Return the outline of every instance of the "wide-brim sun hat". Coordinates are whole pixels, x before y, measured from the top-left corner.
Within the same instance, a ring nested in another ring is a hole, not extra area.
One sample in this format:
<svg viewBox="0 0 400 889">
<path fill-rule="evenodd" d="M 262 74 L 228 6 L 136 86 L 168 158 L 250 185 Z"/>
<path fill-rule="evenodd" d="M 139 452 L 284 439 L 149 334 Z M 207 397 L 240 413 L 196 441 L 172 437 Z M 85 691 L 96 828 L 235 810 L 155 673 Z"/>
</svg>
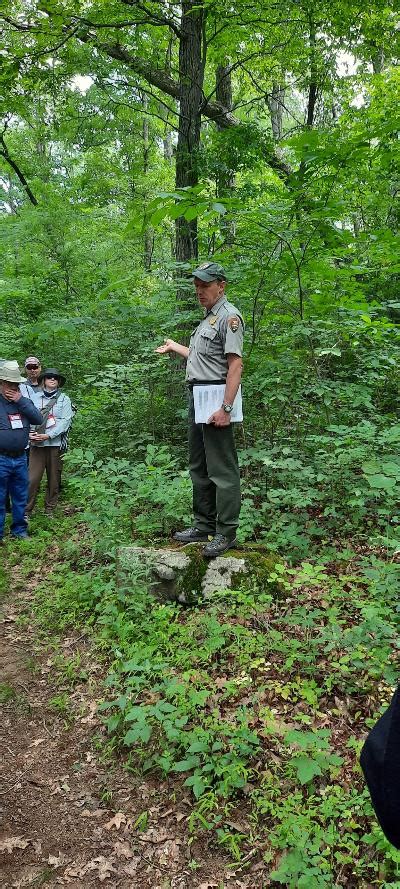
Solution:
<svg viewBox="0 0 400 889">
<path fill-rule="evenodd" d="M 9 361 L 5 360 L 0 363 L 0 379 L 6 382 L 21 383 L 25 383 L 26 379 L 20 374 L 19 366 L 17 361 Z"/>
<path fill-rule="evenodd" d="M 46 368 L 41 373 L 38 378 L 38 383 L 42 383 L 46 377 L 53 376 L 57 378 L 60 386 L 64 385 L 66 381 L 66 377 L 62 374 L 60 372 L 57 368 Z"/>
</svg>

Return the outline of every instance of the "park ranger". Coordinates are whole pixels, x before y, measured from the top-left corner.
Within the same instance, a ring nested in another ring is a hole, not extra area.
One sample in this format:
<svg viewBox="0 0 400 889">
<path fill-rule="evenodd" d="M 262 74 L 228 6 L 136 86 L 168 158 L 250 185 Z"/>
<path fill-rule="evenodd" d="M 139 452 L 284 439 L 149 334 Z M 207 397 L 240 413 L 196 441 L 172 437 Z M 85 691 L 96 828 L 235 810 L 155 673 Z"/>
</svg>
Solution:
<svg viewBox="0 0 400 889">
<path fill-rule="evenodd" d="M 175 533 L 174 539 L 182 543 L 205 542 L 204 555 L 208 558 L 219 556 L 235 544 L 240 510 L 240 476 L 232 424 L 233 410 L 241 420 L 237 410 L 237 398 L 241 380 L 244 321 L 238 309 L 228 301 L 225 294 L 226 274 L 222 266 L 212 261 L 202 264 L 192 272 L 198 301 L 205 311 L 204 317 L 191 336 L 189 348 L 168 338 L 156 351 L 161 354 L 174 352 L 186 359 L 186 379 L 189 389 L 189 466 L 193 487 L 194 527 Z M 209 417 L 204 411 L 204 405 L 211 405 Z M 199 398 L 203 408 L 202 415 L 199 406 Z"/>
</svg>

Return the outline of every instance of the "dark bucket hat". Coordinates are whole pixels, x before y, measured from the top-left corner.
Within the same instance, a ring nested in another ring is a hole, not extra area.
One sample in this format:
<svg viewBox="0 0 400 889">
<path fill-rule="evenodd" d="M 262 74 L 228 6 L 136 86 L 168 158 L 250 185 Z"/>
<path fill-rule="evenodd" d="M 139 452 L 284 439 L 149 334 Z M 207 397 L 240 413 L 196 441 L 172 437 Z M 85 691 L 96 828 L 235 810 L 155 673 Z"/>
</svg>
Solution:
<svg viewBox="0 0 400 889">
<path fill-rule="evenodd" d="M 60 387 L 64 385 L 66 381 L 66 377 L 62 374 L 61 374 L 57 368 L 45 368 L 45 370 L 40 374 L 37 381 L 41 384 L 45 377 L 52 376 L 57 377 Z"/>
<path fill-rule="evenodd" d="M 218 280 L 221 281 L 227 281 L 227 276 L 224 268 L 220 264 L 213 262 L 206 262 L 202 264 L 192 272 L 192 277 L 195 277 L 207 283 Z"/>
</svg>

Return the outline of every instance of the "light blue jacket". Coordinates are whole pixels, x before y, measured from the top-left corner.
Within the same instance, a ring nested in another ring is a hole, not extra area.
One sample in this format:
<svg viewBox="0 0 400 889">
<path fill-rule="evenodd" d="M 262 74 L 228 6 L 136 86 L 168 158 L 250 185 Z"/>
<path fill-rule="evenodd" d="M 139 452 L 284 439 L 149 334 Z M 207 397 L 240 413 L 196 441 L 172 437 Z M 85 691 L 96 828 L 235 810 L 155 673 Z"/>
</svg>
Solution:
<svg viewBox="0 0 400 889">
<path fill-rule="evenodd" d="M 41 386 L 36 387 L 32 387 L 30 383 L 26 382 L 19 385 L 20 392 L 23 396 L 28 398 L 33 401 L 35 394 L 39 394 L 43 391 Z"/>
<path fill-rule="evenodd" d="M 60 446 L 61 442 L 61 435 L 69 429 L 73 418 L 73 412 L 70 398 L 61 391 L 59 396 L 51 411 L 56 421 L 55 425 L 45 430 L 49 438 L 43 442 L 31 443 L 36 447 L 53 447 Z M 32 399 L 35 405 L 39 410 L 47 405 L 48 402 L 56 393 L 47 396 L 43 390 L 34 393 Z"/>
</svg>

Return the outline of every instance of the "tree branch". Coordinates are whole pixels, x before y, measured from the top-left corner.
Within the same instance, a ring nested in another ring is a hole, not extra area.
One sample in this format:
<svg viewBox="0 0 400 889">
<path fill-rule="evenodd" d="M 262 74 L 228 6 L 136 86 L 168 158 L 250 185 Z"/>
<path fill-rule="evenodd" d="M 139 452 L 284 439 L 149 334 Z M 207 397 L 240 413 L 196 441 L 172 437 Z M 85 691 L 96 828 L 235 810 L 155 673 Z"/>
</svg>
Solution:
<svg viewBox="0 0 400 889">
<path fill-rule="evenodd" d="M 152 63 L 135 55 L 127 48 L 123 46 L 118 42 L 100 42 L 96 33 L 96 24 L 89 28 L 82 25 L 82 29 L 74 30 L 73 36 L 81 42 L 93 45 L 97 50 L 126 65 L 150 85 L 178 101 L 181 99 L 181 83 L 172 77 L 168 70 L 154 68 Z M 203 115 L 217 124 L 219 128 L 224 129 L 238 126 L 242 123 L 233 113 L 219 102 L 205 99 L 200 110 Z M 180 31 L 173 22 L 149 11 L 147 7 L 136 0 L 122 0 L 127 6 L 134 7 L 152 17 L 154 21 L 168 25 L 175 34 L 180 38 Z M 286 179 L 290 175 L 291 169 L 276 150 L 266 161 L 280 176 Z M 46 0 L 41 0 L 40 9 L 51 18 L 54 11 L 46 7 Z M 65 28 L 68 32 L 67 38 L 72 35 L 69 31 L 71 23 Z M 74 17 L 74 27 L 78 20 Z M 23 29 L 31 30 L 29 25 Z M 11 23 L 17 27 L 16 22 Z"/>
<path fill-rule="evenodd" d="M 128 6 L 137 8 L 146 15 L 146 23 L 151 24 L 167 26 L 179 37 L 182 37 L 182 32 L 175 21 L 167 16 L 157 15 L 146 7 L 146 5 L 135 0 L 121 0 L 122 3 Z"/>
<path fill-rule="evenodd" d="M 115 84 L 109 81 L 105 80 L 98 83 L 98 87 L 107 95 L 109 102 L 116 106 L 126 107 L 139 113 L 144 113 L 151 117 L 159 119 L 162 123 L 166 124 L 166 119 L 159 114 L 148 109 L 145 109 L 137 103 L 133 103 L 116 98 L 111 95 L 105 87 L 115 87 Z M 146 90 L 146 94 L 151 98 L 155 99 L 158 103 L 164 107 L 168 113 L 178 116 L 178 112 L 169 106 L 158 97 L 154 95 L 151 91 Z"/>
<path fill-rule="evenodd" d="M 150 62 L 132 55 L 129 50 L 117 43 L 100 43 L 96 42 L 96 47 L 111 57 L 126 64 L 131 70 L 142 77 L 151 85 L 179 101 L 181 96 L 180 82 L 172 78 L 166 70 L 154 68 Z M 202 106 L 201 111 L 204 116 L 216 123 L 222 130 L 240 125 L 241 121 L 219 102 L 206 100 Z M 266 161 L 270 167 L 286 179 L 291 174 L 291 168 L 284 160 L 279 151 L 273 151 Z M 85 42 L 91 42 L 94 35 L 89 34 L 85 35 L 79 35 L 79 39 Z"/>
<path fill-rule="evenodd" d="M 34 206 L 38 206 L 38 202 L 29 185 L 23 173 L 18 165 L 9 154 L 9 151 L 4 138 L 4 131 L 0 136 L 0 146 L 1 144 L 0 155 L 9 165 L 15 172 L 29 199 Z"/>
</svg>

